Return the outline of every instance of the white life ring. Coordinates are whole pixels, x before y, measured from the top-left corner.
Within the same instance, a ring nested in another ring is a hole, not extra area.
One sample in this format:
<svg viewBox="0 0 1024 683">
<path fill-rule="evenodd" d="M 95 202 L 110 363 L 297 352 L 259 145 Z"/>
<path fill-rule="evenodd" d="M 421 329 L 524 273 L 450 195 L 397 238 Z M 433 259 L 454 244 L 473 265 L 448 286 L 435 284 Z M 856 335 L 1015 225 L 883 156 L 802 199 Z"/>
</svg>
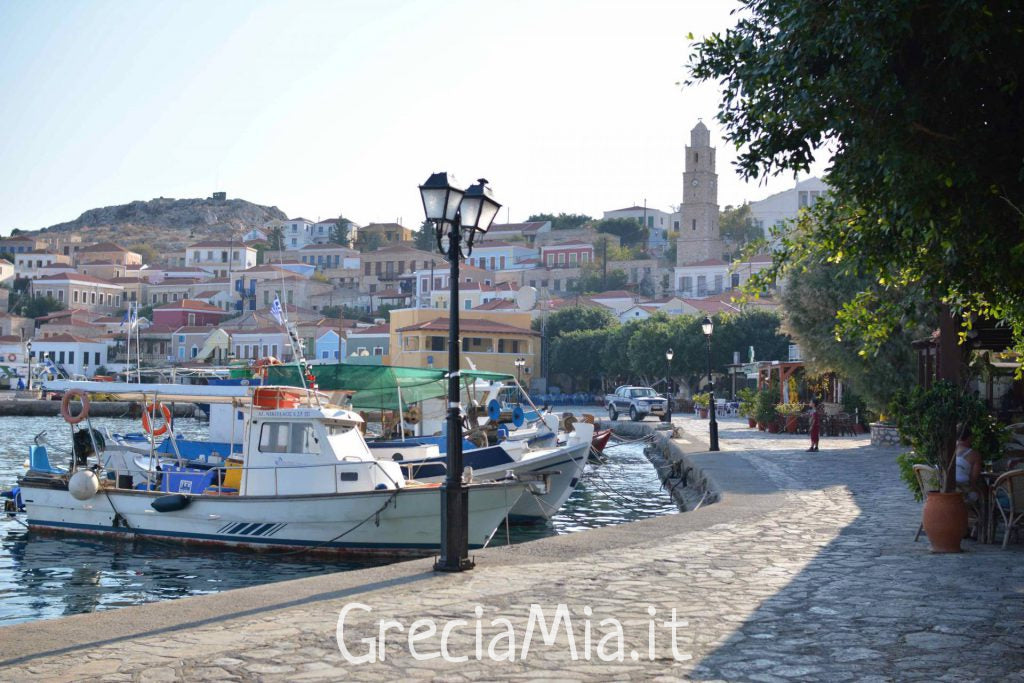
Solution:
<svg viewBox="0 0 1024 683">
<path fill-rule="evenodd" d="M 16 355 L 13 353 L 9 353 L 6 359 L 10 362 L 14 362 L 16 359 Z"/>
</svg>

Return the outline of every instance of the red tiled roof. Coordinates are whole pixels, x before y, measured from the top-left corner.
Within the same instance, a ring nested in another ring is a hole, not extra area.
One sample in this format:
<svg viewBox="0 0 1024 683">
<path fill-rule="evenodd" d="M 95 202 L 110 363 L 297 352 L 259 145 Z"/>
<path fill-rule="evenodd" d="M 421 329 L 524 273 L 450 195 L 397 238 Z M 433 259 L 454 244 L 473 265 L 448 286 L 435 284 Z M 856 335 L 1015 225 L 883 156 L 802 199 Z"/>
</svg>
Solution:
<svg viewBox="0 0 1024 683">
<path fill-rule="evenodd" d="M 82 337 L 66 333 L 62 333 L 47 337 L 34 339 L 33 344 L 38 348 L 39 344 L 50 342 L 59 343 L 69 342 L 76 343 L 102 343 L 102 341 L 90 338 Z"/>
<path fill-rule="evenodd" d="M 485 319 L 468 319 L 462 318 L 459 323 L 461 332 L 504 333 L 539 337 L 541 334 L 532 330 Z M 398 332 L 417 331 L 447 331 L 449 327 L 449 318 L 437 318 L 436 319 L 419 323 L 401 328 Z"/>
<path fill-rule="evenodd" d="M 226 315 L 228 313 L 220 308 L 204 302 L 188 299 L 183 299 L 176 302 L 171 302 L 155 307 L 154 310 L 169 311 L 177 310 L 194 311 L 217 313 Z"/>
<path fill-rule="evenodd" d="M 191 244 L 186 248 L 206 248 L 235 247 L 252 248 L 250 247 L 246 247 L 245 243 L 240 240 L 233 241 L 227 240 L 209 240 Z"/>
<path fill-rule="evenodd" d="M 612 290 L 608 291 L 589 295 L 589 298 L 596 300 L 598 299 L 623 298 L 633 298 L 635 294 L 624 290 Z"/>
<path fill-rule="evenodd" d="M 4 335 L 0 337 L 0 343 L 4 344 L 15 343 L 22 343 L 23 340 L 18 336 L 14 335 Z"/>
<path fill-rule="evenodd" d="M 109 281 L 92 276 L 73 272 L 67 272 L 41 276 L 32 282 L 46 281 L 50 282 L 65 281 L 73 282 L 71 281 L 117 286 Z"/>
<path fill-rule="evenodd" d="M 518 307 L 515 301 L 507 299 L 493 299 L 473 308 L 472 310 L 497 310 L 514 309 Z"/>
<path fill-rule="evenodd" d="M 708 266 L 723 266 L 728 265 L 726 262 L 720 259 L 716 259 L 712 258 L 693 263 L 687 264 L 680 267 Z"/>
<path fill-rule="evenodd" d="M 191 334 L 208 333 L 218 329 L 215 325 L 197 326 L 187 326 L 182 326 L 174 330 L 174 334 Z"/>
<path fill-rule="evenodd" d="M 91 253 L 114 252 L 125 253 L 131 251 L 126 248 L 111 242 L 104 242 L 80 248 L 78 251 L 81 253 Z"/>
</svg>

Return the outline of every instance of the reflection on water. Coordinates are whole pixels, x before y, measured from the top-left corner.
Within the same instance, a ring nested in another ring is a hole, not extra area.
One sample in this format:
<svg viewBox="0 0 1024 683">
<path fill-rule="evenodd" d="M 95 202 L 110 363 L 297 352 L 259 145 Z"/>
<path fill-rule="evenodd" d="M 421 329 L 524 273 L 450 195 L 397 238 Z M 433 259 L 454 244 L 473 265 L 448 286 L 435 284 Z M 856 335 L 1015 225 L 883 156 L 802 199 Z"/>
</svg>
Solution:
<svg viewBox="0 0 1024 683">
<path fill-rule="evenodd" d="M 373 565 L 296 555 L 215 550 L 154 541 L 119 541 L 107 539 L 30 533 L 15 520 L 0 520 L 0 623 L 34 620 L 208 593 Z M 598 467 L 590 466 L 573 496 L 550 524 L 511 528 L 512 543 L 677 512 L 669 496 L 665 492 L 638 444 L 608 448 L 608 462 Z M 32 436 L 46 429 L 52 462 L 63 467 L 69 456 L 70 431 L 61 418 L 0 418 L 0 489 L 8 489 L 23 470 Z M 138 421 L 123 419 L 95 419 L 92 425 L 117 432 L 138 431 Z M 205 425 L 194 420 L 180 419 L 175 422 L 179 434 L 197 436 L 205 435 Z M 506 533 L 504 527 L 497 532 L 494 543 L 505 543 Z"/>
</svg>

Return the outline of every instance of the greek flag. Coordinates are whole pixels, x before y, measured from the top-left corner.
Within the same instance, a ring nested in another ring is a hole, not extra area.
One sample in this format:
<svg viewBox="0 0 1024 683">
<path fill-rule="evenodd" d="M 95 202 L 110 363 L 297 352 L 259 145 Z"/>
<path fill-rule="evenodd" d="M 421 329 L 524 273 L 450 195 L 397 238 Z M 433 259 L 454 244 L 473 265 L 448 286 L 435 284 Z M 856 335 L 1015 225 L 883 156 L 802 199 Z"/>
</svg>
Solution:
<svg viewBox="0 0 1024 683">
<path fill-rule="evenodd" d="M 124 315 L 120 325 L 121 329 L 127 325 L 129 330 L 134 330 L 138 324 L 138 311 L 137 307 L 132 307 L 130 304 L 129 308 Z"/>
<path fill-rule="evenodd" d="M 123 328 L 128 324 L 130 324 L 131 318 L 131 310 L 130 308 L 126 311 L 120 324 L 120 327 Z"/>
<path fill-rule="evenodd" d="M 283 314 L 282 309 L 281 303 L 278 297 L 276 295 L 270 310 L 271 314 L 279 324 L 284 324 Z"/>
</svg>

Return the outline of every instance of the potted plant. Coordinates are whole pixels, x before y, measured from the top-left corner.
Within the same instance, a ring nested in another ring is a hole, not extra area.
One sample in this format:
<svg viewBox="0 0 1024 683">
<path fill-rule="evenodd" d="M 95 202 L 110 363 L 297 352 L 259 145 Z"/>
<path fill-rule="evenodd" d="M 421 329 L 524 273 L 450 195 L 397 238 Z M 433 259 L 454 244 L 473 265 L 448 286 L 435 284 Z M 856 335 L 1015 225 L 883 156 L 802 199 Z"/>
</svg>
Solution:
<svg viewBox="0 0 1024 683">
<path fill-rule="evenodd" d="M 934 552 L 959 552 L 961 541 L 967 529 L 967 509 L 963 496 L 956 488 L 955 440 L 969 428 L 975 447 L 985 460 L 1000 457 L 1002 430 L 998 422 L 988 415 L 985 405 L 979 398 L 961 389 L 949 381 L 943 380 L 926 389 L 919 387 L 910 392 L 897 395 L 889 410 L 899 430 L 901 441 L 913 450 L 898 457 L 902 476 L 918 499 L 925 497 L 923 525 Z M 940 490 L 922 492 L 911 468 L 914 463 L 926 463 L 938 467 Z"/>
<path fill-rule="evenodd" d="M 752 388 L 748 387 L 742 389 L 737 392 L 737 397 L 739 400 L 738 414 L 747 418 L 749 428 L 755 428 L 757 424 L 755 417 L 756 411 L 756 404 L 757 392 Z"/>
<path fill-rule="evenodd" d="M 773 433 L 777 432 L 776 416 L 777 417 L 776 405 L 778 401 L 778 397 L 777 392 L 765 387 L 757 392 L 757 398 L 755 406 L 755 417 L 759 429 L 763 431 L 766 429 Z"/>
<path fill-rule="evenodd" d="M 794 433 L 797 431 L 798 419 L 799 414 L 803 411 L 803 404 L 793 402 L 791 403 L 781 403 L 776 406 L 777 413 L 781 416 L 784 430 L 788 433 Z"/>
<path fill-rule="evenodd" d="M 698 393 L 693 396 L 694 405 L 699 409 L 701 418 L 704 419 L 708 418 L 709 407 L 710 403 L 710 393 Z"/>
</svg>

